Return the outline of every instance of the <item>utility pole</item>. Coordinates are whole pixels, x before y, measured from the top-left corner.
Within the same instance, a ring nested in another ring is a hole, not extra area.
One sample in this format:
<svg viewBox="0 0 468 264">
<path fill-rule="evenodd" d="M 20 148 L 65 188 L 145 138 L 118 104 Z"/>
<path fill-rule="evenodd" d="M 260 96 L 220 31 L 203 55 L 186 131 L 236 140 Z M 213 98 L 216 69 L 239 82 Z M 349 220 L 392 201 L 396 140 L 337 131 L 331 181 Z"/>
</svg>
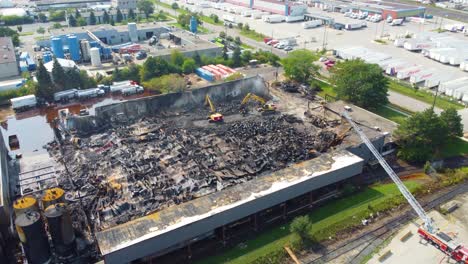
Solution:
<svg viewBox="0 0 468 264">
<path fill-rule="evenodd" d="M 436 101 L 438 94 L 440 82 L 439 80 L 436 90 L 436 92 L 432 106 L 432 111 L 434 112 Z"/>
<path fill-rule="evenodd" d="M 327 31 L 326 30 L 327 27 L 328 26 L 324 25 L 324 33 L 323 37 L 322 50 L 325 50 L 326 48 L 327 41 L 326 40 L 326 35 Z"/>
</svg>

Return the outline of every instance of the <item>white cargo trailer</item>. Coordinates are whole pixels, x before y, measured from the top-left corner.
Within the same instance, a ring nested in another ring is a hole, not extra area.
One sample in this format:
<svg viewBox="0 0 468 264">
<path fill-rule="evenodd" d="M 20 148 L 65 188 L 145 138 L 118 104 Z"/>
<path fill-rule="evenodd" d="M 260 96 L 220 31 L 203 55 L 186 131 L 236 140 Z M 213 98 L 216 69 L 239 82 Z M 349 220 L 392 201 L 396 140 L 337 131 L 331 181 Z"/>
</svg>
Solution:
<svg viewBox="0 0 468 264">
<path fill-rule="evenodd" d="M 468 77 L 461 77 L 463 78 L 453 79 L 449 81 L 443 82 L 439 85 L 439 92 L 444 93 L 446 93 L 447 89 L 449 90 L 453 87 L 458 87 L 458 84 L 464 84 L 468 81 Z"/>
<path fill-rule="evenodd" d="M 417 66 L 406 68 L 399 71 L 397 73 L 396 77 L 401 80 L 403 80 L 409 78 L 413 75 L 418 73 L 419 72 L 424 68 L 418 64 Z"/>
<path fill-rule="evenodd" d="M 386 70 L 385 69 L 386 74 L 391 75 L 395 75 L 400 71 L 406 68 L 412 67 L 415 66 L 413 63 L 403 62 L 399 63 L 396 63 L 392 65 L 389 65 Z"/>
<path fill-rule="evenodd" d="M 393 26 L 398 26 L 403 24 L 403 19 L 395 19 L 391 21 L 390 25 Z"/>
<path fill-rule="evenodd" d="M 453 92 L 453 93 L 452 97 L 456 99 L 456 100 L 460 100 L 462 99 L 464 94 L 468 92 L 468 82 L 467 84 L 460 88 L 455 89 Z"/>
<path fill-rule="evenodd" d="M 302 23 L 303 28 L 305 29 L 318 27 L 322 25 L 322 21 L 318 20 L 310 20 L 312 21 L 307 21 Z"/>
<path fill-rule="evenodd" d="M 269 15 L 262 17 L 263 21 L 269 23 L 280 23 L 286 21 L 285 16 L 279 15 Z"/>
<path fill-rule="evenodd" d="M 257 11 L 259 12 L 252 13 L 251 16 L 252 19 L 261 19 L 261 18 L 270 14 L 269 12 Z"/>
<path fill-rule="evenodd" d="M 399 47 L 404 47 L 404 44 L 409 40 L 405 38 L 398 38 L 394 40 L 394 46 Z"/>
<path fill-rule="evenodd" d="M 37 100 L 35 95 L 28 95 L 20 97 L 10 99 L 10 100 L 13 110 L 18 111 L 25 110 L 31 108 L 36 107 L 37 103 Z"/>
<path fill-rule="evenodd" d="M 425 80 L 424 85 L 425 88 L 429 89 L 433 88 L 437 86 L 441 83 L 449 81 L 453 79 L 453 75 L 449 74 L 438 72 L 438 73 L 433 75 Z"/>
<path fill-rule="evenodd" d="M 463 71 L 468 71 L 468 59 L 463 61 L 460 63 L 460 64 L 459 68 Z"/>
<path fill-rule="evenodd" d="M 126 96 L 135 94 L 142 93 L 144 92 L 144 88 L 141 86 L 130 86 L 132 87 L 127 87 L 122 89 L 121 91 L 122 95 Z"/>
<path fill-rule="evenodd" d="M 450 57 L 449 58 L 449 64 L 452 65 L 460 65 L 462 62 L 467 61 L 468 61 L 468 53 L 464 53 L 466 54 L 456 54 Z"/>
<path fill-rule="evenodd" d="M 244 10 L 243 12 L 242 10 L 241 16 L 246 17 L 250 17 L 252 14 L 253 12 L 254 14 L 255 10 Z"/>
<path fill-rule="evenodd" d="M 425 81 L 435 75 L 436 71 L 435 69 L 425 69 L 427 70 L 423 70 L 409 77 L 411 78 L 409 79 L 410 83 L 415 84 Z"/>
<path fill-rule="evenodd" d="M 358 23 L 353 23 L 345 24 L 345 29 L 348 30 L 356 30 L 362 28 L 366 26 L 365 22 L 360 22 Z"/>
<path fill-rule="evenodd" d="M 450 85 L 445 87 L 445 93 L 447 96 L 454 97 L 455 94 L 454 94 L 456 90 L 461 88 L 466 87 L 467 83 L 468 82 L 464 82 L 460 83 L 454 83 Z"/>
<path fill-rule="evenodd" d="M 429 40 L 412 39 L 407 41 L 403 44 L 403 46 L 406 50 L 413 51 L 418 51 L 424 49 L 428 49 L 433 48 L 437 45 L 435 43 Z"/>
<path fill-rule="evenodd" d="M 304 19 L 304 15 L 300 15 L 302 16 L 286 16 L 285 21 L 288 23 L 303 21 Z"/>
</svg>

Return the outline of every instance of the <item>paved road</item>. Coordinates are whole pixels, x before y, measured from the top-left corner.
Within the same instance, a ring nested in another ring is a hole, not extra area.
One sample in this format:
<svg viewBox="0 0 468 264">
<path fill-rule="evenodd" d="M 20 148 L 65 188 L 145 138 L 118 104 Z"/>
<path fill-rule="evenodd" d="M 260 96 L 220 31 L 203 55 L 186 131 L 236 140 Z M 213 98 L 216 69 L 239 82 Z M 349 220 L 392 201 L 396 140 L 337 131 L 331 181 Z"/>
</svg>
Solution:
<svg viewBox="0 0 468 264">
<path fill-rule="evenodd" d="M 466 22 L 468 22 L 468 12 L 463 11 L 459 10 L 448 9 L 444 9 L 427 5 L 422 5 L 426 8 L 426 12 L 435 16 L 442 17 L 455 20 Z M 415 6 L 421 6 L 422 4 L 410 1 L 404 0 L 389 0 L 385 2 L 407 4 Z"/>
</svg>

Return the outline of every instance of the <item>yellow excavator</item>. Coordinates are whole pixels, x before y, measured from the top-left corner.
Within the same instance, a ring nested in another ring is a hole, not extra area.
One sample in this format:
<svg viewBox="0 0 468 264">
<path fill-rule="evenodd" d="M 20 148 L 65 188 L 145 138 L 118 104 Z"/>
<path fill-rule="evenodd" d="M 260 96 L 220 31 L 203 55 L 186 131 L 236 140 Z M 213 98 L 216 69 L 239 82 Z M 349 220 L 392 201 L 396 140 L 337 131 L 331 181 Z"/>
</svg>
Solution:
<svg viewBox="0 0 468 264">
<path fill-rule="evenodd" d="M 206 95 L 205 100 L 205 105 L 208 105 L 210 108 L 211 112 L 208 118 L 209 122 L 212 123 L 219 123 L 224 121 L 224 116 L 216 111 L 216 110 L 209 96 L 210 95 Z"/>
<path fill-rule="evenodd" d="M 268 103 L 265 102 L 267 101 L 263 98 L 252 93 L 248 93 L 244 98 L 241 103 L 241 107 L 243 106 L 251 100 L 251 99 L 256 101 L 260 103 L 262 105 L 257 109 L 259 112 L 266 113 L 272 113 L 276 112 L 277 108 L 274 104 Z"/>
</svg>

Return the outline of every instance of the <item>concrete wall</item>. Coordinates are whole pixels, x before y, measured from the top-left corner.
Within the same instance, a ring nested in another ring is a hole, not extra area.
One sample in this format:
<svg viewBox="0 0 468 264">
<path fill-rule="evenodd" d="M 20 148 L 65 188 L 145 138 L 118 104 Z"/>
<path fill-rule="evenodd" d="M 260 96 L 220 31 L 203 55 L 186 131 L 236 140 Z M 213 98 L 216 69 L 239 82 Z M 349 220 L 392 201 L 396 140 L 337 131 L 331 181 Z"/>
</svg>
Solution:
<svg viewBox="0 0 468 264">
<path fill-rule="evenodd" d="M 363 159 L 367 164 L 370 161 L 375 160 L 374 156 L 367 146 L 364 143 L 360 144 L 361 145 L 346 148 L 347 150 Z M 376 138 L 372 138 L 371 141 L 376 149 L 380 152 L 381 152 L 383 147 L 385 143 L 385 137 L 386 136 L 382 135 L 381 136 Z"/>
<path fill-rule="evenodd" d="M 96 116 L 84 117 L 74 117 L 69 120 L 71 127 L 83 134 L 88 134 L 101 127 L 106 127 L 106 125 L 117 118 L 122 117 L 127 121 L 131 122 L 148 115 L 151 115 L 168 108 L 179 109 L 191 109 L 200 107 L 204 107 L 204 101 L 207 94 L 216 102 L 229 101 L 237 99 L 242 99 L 247 93 L 252 92 L 263 97 L 269 97 L 269 92 L 263 80 L 260 76 L 254 76 L 243 79 L 214 85 L 179 93 L 174 93 L 143 98 L 102 106 L 95 109 Z"/>
<path fill-rule="evenodd" d="M 0 233 L 2 233 L 3 237 L 7 237 L 7 233 L 8 227 L 10 223 L 10 203 L 11 205 L 10 196 L 10 189 L 9 183 L 10 185 L 9 177 L 8 150 L 5 144 L 3 135 L 0 130 Z"/>
<path fill-rule="evenodd" d="M 17 62 L 11 62 L 9 63 L 1 63 L 0 66 L 0 78 L 4 78 L 8 77 L 17 76 L 19 75 L 19 71 L 18 67 Z"/>
</svg>

